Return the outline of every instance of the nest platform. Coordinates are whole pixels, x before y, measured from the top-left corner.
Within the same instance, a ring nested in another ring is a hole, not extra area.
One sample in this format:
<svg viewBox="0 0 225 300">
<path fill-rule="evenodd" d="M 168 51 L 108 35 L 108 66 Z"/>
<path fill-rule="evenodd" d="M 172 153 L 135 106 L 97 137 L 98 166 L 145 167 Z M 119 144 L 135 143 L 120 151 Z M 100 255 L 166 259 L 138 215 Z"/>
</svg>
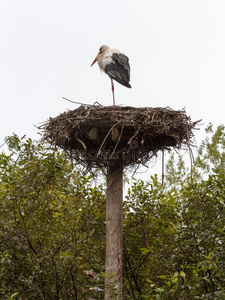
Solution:
<svg viewBox="0 0 225 300">
<path fill-rule="evenodd" d="M 116 164 L 121 163 L 126 167 L 141 164 L 145 165 L 147 161 L 157 154 L 159 150 L 175 148 L 178 149 L 185 145 L 189 147 L 192 144 L 193 130 L 198 122 L 192 122 L 186 114 L 185 110 L 176 111 L 170 108 L 155 108 L 147 107 L 141 108 L 117 106 L 111 106 L 81 105 L 79 108 L 65 112 L 54 118 L 50 118 L 46 123 L 41 126 L 44 131 L 44 138 L 65 151 L 79 163 L 89 168 L 104 168 L 111 164 Z"/>
</svg>

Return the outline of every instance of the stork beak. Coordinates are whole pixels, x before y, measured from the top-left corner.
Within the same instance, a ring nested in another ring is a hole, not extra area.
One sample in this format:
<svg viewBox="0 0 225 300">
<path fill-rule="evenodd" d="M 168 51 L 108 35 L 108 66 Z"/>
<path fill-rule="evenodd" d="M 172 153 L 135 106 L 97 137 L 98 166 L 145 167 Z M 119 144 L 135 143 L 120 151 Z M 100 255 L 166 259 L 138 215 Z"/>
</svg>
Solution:
<svg viewBox="0 0 225 300">
<path fill-rule="evenodd" d="M 99 53 L 94 60 L 90 67 L 92 67 L 97 60 L 99 55 Z"/>
</svg>

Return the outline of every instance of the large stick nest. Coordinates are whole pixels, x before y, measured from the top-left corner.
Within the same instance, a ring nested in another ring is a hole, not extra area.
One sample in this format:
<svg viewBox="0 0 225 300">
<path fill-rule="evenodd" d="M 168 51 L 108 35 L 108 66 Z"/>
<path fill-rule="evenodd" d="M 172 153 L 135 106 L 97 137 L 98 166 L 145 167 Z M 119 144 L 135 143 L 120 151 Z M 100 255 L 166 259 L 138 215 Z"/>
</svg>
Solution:
<svg viewBox="0 0 225 300">
<path fill-rule="evenodd" d="M 141 108 L 113 106 L 103 106 L 81 105 L 79 108 L 65 112 L 54 118 L 50 118 L 46 123 L 41 126 L 44 131 L 44 139 L 50 140 L 54 144 L 64 150 L 78 162 L 89 168 L 95 167 L 100 168 L 105 168 L 109 164 L 114 164 L 123 163 L 124 167 L 132 166 L 138 164 L 144 164 L 160 150 L 175 148 L 181 148 L 182 145 L 190 147 L 192 143 L 193 130 L 198 122 L 191 122 L 190 118 L 186 115 L 185 110 L 177 111 L 167 108 L 153 108 L 149 107 Z"/>
</svg>

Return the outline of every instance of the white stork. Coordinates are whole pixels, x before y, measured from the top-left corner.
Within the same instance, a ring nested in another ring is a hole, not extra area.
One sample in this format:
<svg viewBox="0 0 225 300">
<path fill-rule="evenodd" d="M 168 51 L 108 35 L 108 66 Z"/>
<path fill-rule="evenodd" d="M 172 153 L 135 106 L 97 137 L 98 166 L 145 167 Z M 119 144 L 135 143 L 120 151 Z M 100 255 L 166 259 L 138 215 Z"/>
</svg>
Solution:
<svg viewBox="0 0 225 300">
<path fill-rule="evenodd" d="M 121 84 L 131 89 L 131 85 L 129 84 L 130 78 L 130 73 L 129 58 L 121 52 L 119 50 L 113 49 L 106 45 L 104 45 L 100 47 L 99 52 L 95 59 L 91 65 L 91 66 L 97 61 L 101 71 L 104 71 L 111 79 L 113 98 L 113 103 L 115 106 L 114 86 L 113 79 L 120 83 Z"/>
</svg>

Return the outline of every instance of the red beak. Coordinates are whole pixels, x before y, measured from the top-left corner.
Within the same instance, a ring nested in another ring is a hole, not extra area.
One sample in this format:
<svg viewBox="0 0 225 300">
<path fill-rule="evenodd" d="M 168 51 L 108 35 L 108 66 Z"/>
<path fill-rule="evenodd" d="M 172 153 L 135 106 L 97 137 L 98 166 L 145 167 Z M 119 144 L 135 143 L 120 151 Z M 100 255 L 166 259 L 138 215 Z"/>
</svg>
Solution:
<svg viewBox="0 0 225 300">
<path fill-rule="evenodd" d="M 91 65 L 91 68 L 97 60 L 99 55 L 100 54 L 98 54 Z"/>
</svg>

